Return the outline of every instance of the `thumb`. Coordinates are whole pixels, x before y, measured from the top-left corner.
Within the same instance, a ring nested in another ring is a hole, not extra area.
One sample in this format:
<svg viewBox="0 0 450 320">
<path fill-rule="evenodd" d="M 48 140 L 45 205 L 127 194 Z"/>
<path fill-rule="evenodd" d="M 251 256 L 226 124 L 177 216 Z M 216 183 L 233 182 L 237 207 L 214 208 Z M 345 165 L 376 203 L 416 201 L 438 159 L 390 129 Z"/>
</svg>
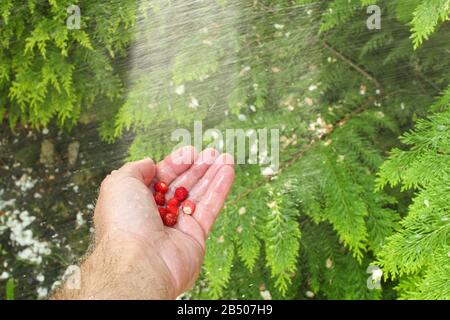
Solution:
<svg viewBox="0 0 450 320">
<path fill-rule="evenodd" d="M 151 159 L 144 159 L 142 160 L 128 163 L 119 169 L 112 172 L 105 179 L 102 183 L 99 196 L 94 214 L 94 222 L 99 241 L 106 234 L 108 230 L 121 229 L 138 234 L 142 233 L 142 228 L 150 222 L 157 225 L 156 221 L 161 222 L 155 205 L 148 187 L 156 173 L 156 166 Z M 143 235 L 147 232 L 144 228 Z"/>
<path fill-rule="evenodd" d="M 146 157 L 145 159 L 138 161 L 128 163 L 121 167 L 118 172 L 122 173 L 122 176 L 126 176 L 131 177 L 137 179 L 142 182 L 146 185 L 149 186 L 156 173 L 156 168 L 155 164 L 152 159 Z"/>
</svg>

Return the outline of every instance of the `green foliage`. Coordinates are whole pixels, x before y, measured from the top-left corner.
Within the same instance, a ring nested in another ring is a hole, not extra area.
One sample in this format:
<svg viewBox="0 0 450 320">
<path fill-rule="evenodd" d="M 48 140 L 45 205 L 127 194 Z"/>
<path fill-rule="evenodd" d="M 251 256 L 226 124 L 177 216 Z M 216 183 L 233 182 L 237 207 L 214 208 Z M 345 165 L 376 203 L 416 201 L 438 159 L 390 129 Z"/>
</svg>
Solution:
<svg viewBox="0 0 450 320">
<path fill-rule="evenodd" d="M 15 298 L 15 281 L 13 278 L 9 278 L 6 284 L 6 300 L 14 300 Z"/>
<path fill-rule="evenodd" d="M 343 249 L 330 224 L 326 223 L 314 224 L 316 223 L 308 223 L 303 226 L 302 245 L 304 252 L 301 262 L 307 266 L 308 280 L 310 287 L 313 292 L 319 293 L 317 298 L 338 299 L 375 299 L 380 297 L 380 292 L 376 290 L 369 290 L 366 285 L 369 274 L 365 273 L 369 260 L 362 264 L 357 262 L 348 251 Z"/>
<path fill-rule="evenodd" d="M 90 112 L 102 122 L 114 118 L 114 105 L 119 104 L 123 87 L 121 78 L 113 66 L 115 57 L 123 56 L 133 35 L 133 26 L 135 22 L 135 0 L 99 4 L 91 1 L 73 1 L 63 0 L 43 1 L 31 0 L 19 4 L 9 0 L 0 4 L 0 94 L 0 121 L 6 115 L 12 128 L 18 123 L 28 123 L 35 127 L 47 126 L 52 120 L 62 127 L 69 128 L 75 124 L 83 113 Z M 81 11 L 80 30 L 71 30 L 65 25 L 71 14 L 66 11 L 70 5 L 79 5 Z M 108 136 L 105 129 L 101 134 Z M 95 105 L 96 109 L 88 111 Z M 105 112 L 106 107 L 112 111 Z"/>
<path fill-rule="evenodd" d="M 327 9 L 323 15 L 323 19 L 321 25 L 321 30 L 326 31 L 331 29 L 344 23 L 349 21 L 352 17 L 356 10 L 364 6 L 372 4 L 376 4 L 376 1 L 372 1 L 368 4 L 363 2 L 367 2 L 368 1 L 350 0 L 337 0 L 333 1 L 330 1 L 327 7 Z"/>
<path fill-rule="evenodd" d="M 444 31 L 435 36 L 430 44 L 414 53 L 409 38 L 409 23 L 414 17 L 400 8 L 399 4 L 380 2 L 384 13 L 392 18 L 383 20 L 383 29 L 376 33 L 366 31 L 360 21 L 365 21 L 359 10 L 360 5 L 355 5 L 352 15 L 343 8 L 342 14 L 332 19 L 328 12 L 323 19 L 320 28 L 328 34 L 323 37 L 329 44 L 323 55 L 324 60 L 319 75 L 324 93 L 318 97 L 305 95 L 309 104 L 321 104 L 322 124 L 310 117 L 306 121 L 324 129 L 319 138 L 309 136 L 312 142 L 295 144 L 293 153 L 287 148 L 282 152 L 289 158 L 288 165 L 275 181 L 255 182 L 248 187 L 239 178 L 226 214 L 233 212 L 244 231 L 248 225 L 267 225 L 261 202 L 274 203 L 269 195 L 258 190 L 267 183 L 288 192 L 282 195 L 287 203 L 294 202 L 301 218 L 300 234 L 289 229 L 282 233 L 286 242 L 293 243 L 300 239 L 298 262 L 292 261 L 289 265 L 297 271 L 286 268 L 285 274 L 300 281 L 320 298 L 380 298 L 382 293 L 368 290 L 366 286 L 367 275 L 366 269 L 374 255 L 386 258 L 387 276 L 391 276 L 395 268 L 387 265 L 388 261 L 402 266 L 400 255 L 408 260 L 408 249 L 401 247 L 392 247 L 396 237 L 402 237 L 409 215 L 400 222 L 405 197 L 396 198 L 384 192 L 375 192 L 375 174 L 384 160 L 383 154 L 398 143 L 396 138 L 398 131 L 411 126 L 412 120 L 425 113 L 432 101 L 436 87 L 448 84 L 448 74 L 436 71 L 448 69 L 448 61 L 436 47 L 444 39 L 448 39 Z M 429 260 L 427 266 L 434 268 L 433 273 L 422 269 L 412 288 L 402 289 L 403 281 L 396 287 L 401 298 L 446 298 L 445 282 L 449 282 L 445 266 L 445 254 L 436 255 L 436 260 Z M 237 239 L 238 255 L 250 270 L 259 270 L 257 254 L 262 254 L 274 264 L 280 263 L 267 252 L 261 252 L 259 248 L 269 245 L 266 238 L 270 231 L 256 227 L 256 233 L 252 228 Z M 432 155 L 420 162 L 428 166 L 429 171 L 407 172 L 403 158 L 396 163 L 388 162 L 401 173 L 425 181 L 437 176 L 443 178 L 441 157 Z M 267 280 L 264 281 L 290 297 L 305 297 L 302 292 L 291 293 L 278 283 Z M 437 247 L 428 237 L 415 254 L 426 260 L 422 252 Z M 440 232 L 436 241 L 443 241 L 448 233 L 442 226 L 446 219 L 434 221 Z M 447 106 L 448 93 L 431 108 L 441 110 Z M 276 249 L 281 253 L 293 248 L 280 242 Z M 243 219 L 248 213 L 241 215 L 242 208 L 254 213 L 251 219 Z M 431 60 L 442 62 L 439 67 L 420 62 Z M 419 3 L 410 2 L 411 12 L 419 11 Z M 253 201 L 244 196 L 244 201 L 234 200 L 251 191 Z M 251 179 L 256 173 L 247 170 L 244 180 Z M 286 220 L 292 217 L 288 208 L 282 212 Z M 423 225 L 429 228 L 433 225 L 431 216 Z M 210 250 L 208 256 L 220 255 L 219 251 Z M 304 129 L 297 132 L 303 138 L 308 136 Z M 435 203 L 441 210 L 446 208 L 446 203 Z M 407 84 L 399 79 L 417 79 Z M 276 87 L 276 82 L 262 81 Z M 235 293 L 226 289 L 222 295 Z M 338 6 L 340 1 L 328 5 Z M 448 199 L 448 193 L 440 198 Z M 250 245 L 250 250 L 241 248 Z M 237 228 L 234 223 L 229 229 Z M 398 68 L 400 62 L 404 67 Z"/>
<path fill-rule="evenodd" d="M 419 6 L 417 6 L 413 14 L 414 17 L 411 23 L 413 33 L 412 37 L 415 49 L 417 48 L 422 44 L 423 40 L 427 40 L 429 37 L 435 30 L 437 26 L 440 22 L 449 21 L 450 19 L 450 0 L 428 0 L 426 1 L 422 1 Z"/>
<path fill-rule="evenodd" d="M 416 193 L 413 202 L 410 207 L 408 216 L 402 220 L 399 232 L 388 238 L 385 246 L 379 255 L 379 263 L 391 278 L 400 278 L 401 297 L 415 299 L 450 299 L 450 292 L 448 285 L 450 278 L 449 266 L 450 240 L 450 207 L 448 201 L 450 193 L 448 182 L 450 178 L 450 104 L 448 100 L 449 88 L 444 96 L 436 105 L 446 105 L 445 110 L 426 119 L 419 120 L 414 131 L 404 134 L 401 140 L 405 144 L 410 147 L 409 150 L 394 149 L 388 161 L 382 165 L 378 182 L 380 188 L 388 184 L 394 187 L 400 185 L 405 189 L 415 189 Z M 403 282 L 407 282 L 410 277 L 415 279 L 411 287 L 405 291 Z"/>
<path fill-rule="evenodd" d="M 273 192 L 268 192 L 269 195 L 274 201 L 267 204 L 270 209 L 269 213 L 266 217 L 266 222 L 262 231 L 265 237 L 265 253 L 267 262 L 266 265 L 271 271 L 271 276 L 276 279 L 275 285 L 283 295 L 286 292 L 291 281 L 291 274 L 297 270 L 296 263 L 299 251 L 299 240 L 300 236 L 299 225 L 297 221 L 299 213 L 292 204 L 287 203 L 290 198 L 283 198 L 281 194 L 277 193 L 273 195 Z M 287 233 L 288 237 L 285 236 Z"/>
</svg>

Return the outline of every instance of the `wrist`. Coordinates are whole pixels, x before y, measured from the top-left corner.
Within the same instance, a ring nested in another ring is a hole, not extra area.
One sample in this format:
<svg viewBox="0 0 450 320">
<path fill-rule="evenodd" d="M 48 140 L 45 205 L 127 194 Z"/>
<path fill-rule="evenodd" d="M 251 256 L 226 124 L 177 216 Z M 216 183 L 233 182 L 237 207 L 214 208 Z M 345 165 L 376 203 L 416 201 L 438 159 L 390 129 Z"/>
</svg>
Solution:
<svg viewBox="0 0 450 320">
<path fill-rule="evenodd" d="M 59 298 L 88 300 L 121 299 L 174 299 L 176 296 L 174 291 L 173 281 L 163 261 L 159 259 L 159 255 L 151 253 L 152 248 L 143 248 L 135 243 L 130 244 L 124 243 L 117 243 L 117 241 L 99 241 L 94 250 L 81 265 L 80 286 L 77 288 L 64 288 Z M 151 260 L 147 257 L 153 257 Z M 55 297 L 58 298 L 58 293 Z"/>
</svg>

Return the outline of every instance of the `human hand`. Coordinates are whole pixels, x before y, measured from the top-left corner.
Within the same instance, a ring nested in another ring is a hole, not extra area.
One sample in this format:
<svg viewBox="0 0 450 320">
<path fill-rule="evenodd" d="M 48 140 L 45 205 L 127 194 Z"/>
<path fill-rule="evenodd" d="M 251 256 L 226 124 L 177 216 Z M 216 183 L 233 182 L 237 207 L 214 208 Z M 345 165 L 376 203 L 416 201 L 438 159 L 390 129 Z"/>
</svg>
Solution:
<svg viewBox="0 0 450 320">
<path fill-rule="evenodd" d="M 81 289 L 74 292 L 64 289 L 55 295 L 55 299 L 62 298 L 101 299 L 109 298 L 126 299 L 172 299 L 190 288 L 198 277 L 205 253 L 205 241 L 223 205 L 234 179 L 234 170 L 232 156 L 225 154 L 220 155 L 217 150 L 207 149 L 198 154 L 193 147 L 184 147 L 174 152 L 156 165 L 149 159 L 128 163 L 118 170 L 114 171 L 103 181 L 94 215 L 95 237 L 94 249 L 81 266 Z M 178 186 L 185 186 L 190 192 L 188 198 L 196 203 L 196 212 L 192 215 L 186 215 L 180 212 L 177 224 L 173 227 L 164 227 L 151 191 L 154 181 L 163 181 L 170 185 L 167 200 Z"/>
</svg>

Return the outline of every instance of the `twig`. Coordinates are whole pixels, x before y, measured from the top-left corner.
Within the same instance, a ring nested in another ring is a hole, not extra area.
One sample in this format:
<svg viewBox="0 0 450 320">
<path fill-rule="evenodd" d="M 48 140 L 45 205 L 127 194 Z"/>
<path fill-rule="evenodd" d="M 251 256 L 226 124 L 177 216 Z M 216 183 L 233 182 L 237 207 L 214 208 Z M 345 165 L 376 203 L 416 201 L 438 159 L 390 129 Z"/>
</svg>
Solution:
<svg viewBox="0 0 450 320">
<path fill-rule="evenodd" d="M 372 104 L 375 99 L 372 96 L 366 104 L 348 114 L 342 119 L 335 124 L 330 130 L 330 131 L 323 135 L 315 138 L 310 141 L 307 145 L 292 158 L 281 168 L 279 169 L 279 173 L 287 169 L 302 158 L 305 154 L 308 151 L 318 142 L 329 136 L 334 132 L 336 128 L 340 127 L 346 123 L 352 118 L 356 116 L 365 111 L 368 106 Z M 255 190 L 262 186 L 268 182 L 270 178 L 265 178 L 253 184 L 253 185 L 242 192 L 232 201 L 230 201 L 230 206 L 235 204 Z"/>
<path fill-rule="evenodd" d="M 373 76 L 368 72 L 348 58 L 331 46 L 325 41 L 323 41 L 323 43 L 324 47 L 330 51 L 340 59 L 358 72 L 370 81 L 374 83 L 379 90 L 382 91 L 382 87 L 379 81 Z"/>
<path fill-rule="evenodd" d="M 421 73 L 422 72 L 416 71 L 417 76 L 438 92 L 440 92 L 443 90 L 440 87 L 435 84 L 430 80 L 426 78 L 426 76 Z"/>
</svg>

